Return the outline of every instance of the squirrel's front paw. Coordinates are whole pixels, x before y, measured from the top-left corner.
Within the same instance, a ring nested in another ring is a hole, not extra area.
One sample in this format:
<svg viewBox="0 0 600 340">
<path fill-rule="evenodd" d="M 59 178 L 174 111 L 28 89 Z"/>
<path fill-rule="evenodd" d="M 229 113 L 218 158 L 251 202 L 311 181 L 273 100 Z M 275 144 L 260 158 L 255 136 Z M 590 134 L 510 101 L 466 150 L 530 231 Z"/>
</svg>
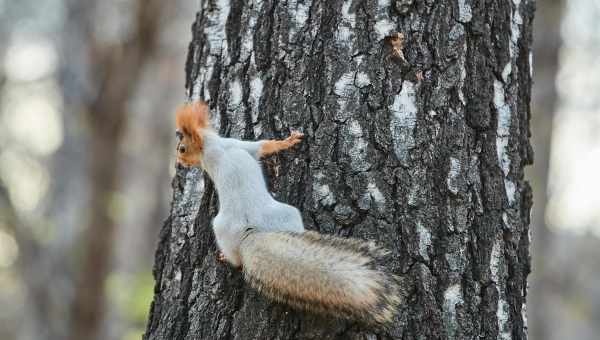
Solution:
<svg viewBox="0 0 600 340">
<path fill-rule="evenodd" d="M 304 135 L 303 133 L 297 131 L 293 131 L 291 134 L 286 140 L 290 145 L 291 146 L 297 144 L 301 142 Z"/>
</svg>

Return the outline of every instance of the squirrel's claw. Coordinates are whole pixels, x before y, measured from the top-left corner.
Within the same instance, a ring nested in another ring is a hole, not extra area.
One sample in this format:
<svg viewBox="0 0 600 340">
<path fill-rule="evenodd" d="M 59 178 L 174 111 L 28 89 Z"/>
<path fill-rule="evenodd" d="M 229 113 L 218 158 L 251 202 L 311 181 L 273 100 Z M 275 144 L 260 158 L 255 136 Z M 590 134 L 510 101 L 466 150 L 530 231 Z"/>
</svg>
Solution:
<svg viewBox="0 0 600 340">
<path fill-rule="evenodd" d="M 292 131 L 290 135 L 286 140 L 290 145 L 294 145 L 299 143 L 301 142 L 303 137 L 304 137 L 304 134 L 298 131 Z"/>
</svg>

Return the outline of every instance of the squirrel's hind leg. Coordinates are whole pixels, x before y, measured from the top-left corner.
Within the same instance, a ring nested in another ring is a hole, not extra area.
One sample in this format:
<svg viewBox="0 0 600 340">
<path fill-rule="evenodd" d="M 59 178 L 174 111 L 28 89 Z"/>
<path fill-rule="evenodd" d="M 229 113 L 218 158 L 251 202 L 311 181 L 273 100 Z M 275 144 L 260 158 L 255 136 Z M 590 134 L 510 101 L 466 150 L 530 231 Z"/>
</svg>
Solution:
<svg viewBox="0 0 600 340">
<path fill-rule="evenodd" d="M 213 229 L 217 245 L 219 251 L 217 254 L 217 260 L 222 261 L 226 261 L 235 267 L 241 267 L 241 261 L 239 253 L 239 245 L 240 235 L 235 230 L 236 228 L 227 227 L 229 224 L 226 219 L 219 215 L 217 215 L 213 221 Z"/>
<path fill-rule="evenodd" d="M 239 265 L 236 266 L 233 262 L 232 262 L 227 259 L 224 253 L 220 250 L 219 251 L 218 249 L 216 258 L 218 262 L 223 263 L 227 263 L 231 264 L 234 268 L 241 271 L 243 268 L 241 261 Z"/>
</svg>

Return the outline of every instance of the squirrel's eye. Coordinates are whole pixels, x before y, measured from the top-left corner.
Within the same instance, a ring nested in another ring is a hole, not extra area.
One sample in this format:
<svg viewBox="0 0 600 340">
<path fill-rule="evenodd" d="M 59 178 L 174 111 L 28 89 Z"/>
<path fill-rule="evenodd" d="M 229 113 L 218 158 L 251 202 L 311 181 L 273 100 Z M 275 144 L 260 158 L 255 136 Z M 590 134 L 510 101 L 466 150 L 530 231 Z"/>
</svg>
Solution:
<svg viewBox="0 0 600 340">
<path fill-rule="evenodd" d="M 183 153 L 182 154 L 186 152 L 186 148 L 185 145 L 180 145 L 178 148 L 179 153 Z"/>
</svg>

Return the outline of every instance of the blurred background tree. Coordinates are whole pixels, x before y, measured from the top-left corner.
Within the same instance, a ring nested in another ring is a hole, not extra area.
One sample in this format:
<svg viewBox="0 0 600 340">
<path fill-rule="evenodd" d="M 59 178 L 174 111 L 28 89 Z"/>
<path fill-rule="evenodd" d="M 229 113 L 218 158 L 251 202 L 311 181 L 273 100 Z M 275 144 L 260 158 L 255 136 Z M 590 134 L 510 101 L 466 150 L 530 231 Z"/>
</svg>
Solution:
<svg viewBox="0 0 600 340">
<path fill-rule="evenodd" d="M 534 32 L 534 86 L 532 108 L 532 140 L 535 153 L 535 162 L 529 173 L 534 189 L 534 206 L 532 220 L 533 244 L 533 271 L 530 277 L 530 303 L 527 308 L 530 319 L 530 339 L 595 339 L 600 332 L 600 265 L 597 260 L 600 256 L 600 184 L 600 110 L 600 100 L 597 94 L 600 90 L 600 0 L 544 0 L 538 1 Z"/>
<path fill-rule="evenodd" d="M 84 118 L 89 130 L 89 146 L 88 169 L 90 177 L 90 198 L 88 224 L 78 245 L 81 251 L 81 258 L 76 279 L 69 339 L 100 339 L 98 334 L 104 314 L 104 287 L 111 264 L 115 232 L 119 211 L 124 203 L 119 201 L 118 194 L 120 185 L 119 172 L 122 159 L 118 153 L 122 145 L 122 139 L 129 123 L 138 124 L 136 120 L 130 121 L 128 104 L 142 78 L 143 70 L 153 58 L 164 20 L 168 19 L 172 8 L 165 2 L 160 0 L 148 1 L 138 0 L 126 5 L 122 15 L 123 34 L 110 37 L 106 31 L 99 33 L 106 27 L 94 23 L 94 12 L 90 10 L 89 3 L 75 0 L 67 2 L 67 23 L 81 32 L 86 49 L 90 70 L 89 85 L 97 91 L 83 103 Z M 101 4 L 106 7 L 106 2 L 97 2 L 95 8 Z M 153 152 L 140 149 L 140 153 Z"/>
<path fill-rule="evenodd" d="M 0 339 L 110 339 L 139 338 L 146 320 L 152 288 L 150 267 L 158 230 L 167 211 L 171 164 L 172 108 L 183 100 L 183 67 L 193 14 L 187 1 L 26 1 L 0 2 L 1 76 L 0 184 L 0 305 L 13 307 L 0 309 Z"/>
<path fill-rule="evenodd" d="M 531 339 L 549 339 L 548 327 L 544 321 L 547 315 L 545 295 L 548 295 L 549 283 L 546 259 L 554 241 L 553 233 L 549 230 L 545 220 L 546 204 L 548 193 L 549 168 L 553 121 L 558 102 L 558 96 L 555 84 L 555 80 L 559 66 L 559 51 L 561 44 L 560 25 L 564 9 L 564 4 L 562 0 L 545 0 L 543 6 L 538 6 L 534 23 L 534 32 L 535 36 L 533 49 L 534 67 L 534 85 L 532 93 L 531 143 L 534 149 L 534 163 L 526 172 L 534 189 L 533 208 L 531 221 L 532 239 L 531 251 L 533 272 L 530 276 L 529 302 L 528 307 L 530 318 L 530 333 Z"/>
<path fill-rule="evenodd" d="M 75 282 L 84 282 L 82 269 L 90 253 L 85 234 L 113 240 L 100 256 L 107 268 L 95 289 L 104 289 L 105 316 L 96 318 L 102 339 L 139 339 L 144 329 L 152 293 L 151 267 L 159 227 L 166 216 L 171 195 L 170 182 L 173 172 L 173 108 L 184 99 L 184 63 L 198 2 L 181 0 L 165 2 L 159 15 L 148 20 L 157 22 L 155 48 L 142 52 L 144 61 L 117 75 L 104 74 L 109 54 L 116 58 L 136 36 L 137 0 L 82 1 L 68 0 L 0 0 L 0 339 L 66 339 L 72 332 L 75 319 L 71 317 L 78 290 Z M 600 177 L 600 98 L 600 0 L 538 0 L 534 36 L 534 100 L 532 106 L 532 128 L 536 162 L 529 175 L 534 188 L 533 239 L 534 271 L 531 275 L 529 312 L 530 339 L 596 339 L 600 331 L 600 241 Z M 93 189 L 95 177 L 92 166 L 94 136 L 114 114 L 120 125 L 119 138 L 108 143 L 115 158 L 108 171 L 116 181 L 104 198 L 95 195 L 104 188 Z M 95 105 L 109 92 L 107 78 L 132 77 L 121 111 L 108 112 Z M 108 221 L 106 232 L 114 228 L 112 236 L 89 231 L 93 214 L 104 214 Z"/>
</svg>

